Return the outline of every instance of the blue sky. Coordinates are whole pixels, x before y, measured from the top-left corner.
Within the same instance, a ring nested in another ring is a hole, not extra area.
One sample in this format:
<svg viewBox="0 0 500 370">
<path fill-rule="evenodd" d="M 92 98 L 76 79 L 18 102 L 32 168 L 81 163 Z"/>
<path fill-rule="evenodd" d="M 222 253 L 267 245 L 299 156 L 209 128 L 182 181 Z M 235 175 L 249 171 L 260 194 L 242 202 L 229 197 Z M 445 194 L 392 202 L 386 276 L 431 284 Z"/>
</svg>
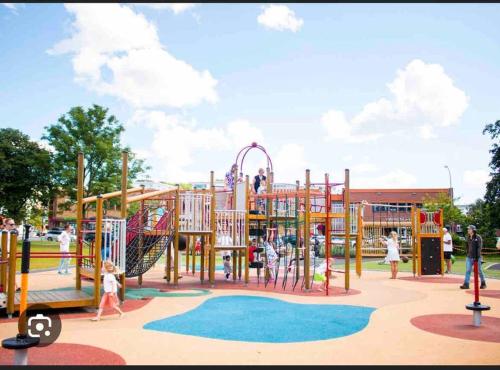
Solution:
<svg viewBox="0 0 500 370">
<path fill-rule="evenodd" d="M 499 67 L 500 8 L 498 4 L 148 4 L 7 4 L 0 5 L 0 127 L 17 127 L 38 141 L 45 127 L 75 105 L 101 104 L 107 107 L 127 127 L 123 140 L 152 166 L 151 179 L 161 181 L 207 181 L 211 169 L 221 179 L 241 147 L 255 140 L 265 146 L 272 157 L 277 182 L 304 181 L 304 170 L 309 167 L 316 182 L 328 171 L 334 181 L 341 180 L 344 168 L 350 168 L 352 187 L 448 187 L 446 164 L 451 168 L 453 185 L 463 204 L 482 196 L 488 179 L 491 140 L 481 134 L 484 125 L 500 118 Z M 251 176 L 264 161 L 259 153 L 250 152 L 244 165 Z"/>
</svg>

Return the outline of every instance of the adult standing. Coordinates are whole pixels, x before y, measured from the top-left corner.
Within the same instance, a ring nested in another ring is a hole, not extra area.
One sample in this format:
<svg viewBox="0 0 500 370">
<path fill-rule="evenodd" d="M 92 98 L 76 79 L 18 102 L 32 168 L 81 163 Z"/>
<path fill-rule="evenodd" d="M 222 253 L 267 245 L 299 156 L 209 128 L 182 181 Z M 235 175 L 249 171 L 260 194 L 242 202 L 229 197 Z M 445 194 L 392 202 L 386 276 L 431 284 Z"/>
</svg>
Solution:
<svg viewBox="0 0 500 370">
<path fill-rule="evenodd" d="M 396 279 L 397 274 L 398 270 L 398 264 L 400 260 L 399 251 L 398 235 L 396 231 L 391 231 L 387 240 L 381 238 L 380 240 L 387 248 L 387 259 L 391 265 L 391 279 Z"/>
<path fill-rule="evenodd" d="M 58 236 L 58 240 L 60 249 L 61 257 L 60 263 L 58 269 L 58 274 L 69 274 L 68 268 L 69 264 L 70 257 L 69 250 L 70 252 L 71 230 L 71 225 L 66 224 L 62 233 Z M 64 273 L 62 272 L 64 268 Z"/>
<path fill-rule="evenodd" d="M 478 265 L 479 274 L 481 282 L 480 289 L 485 289 L 486 287 L 485 277 L 482 268 L 482 258 L 481 254 L 482 248 L 482 237 L 478 234 L 475 225 L 469 225 L 467 229 L 467 247 L 466 266 L 466 270 L 464 282 L 460 287 L 462 289 L 469 289 L 470 276 L 472 271 L 473 263 L 476 259 Z"/>
<path fill-rule="evenodd" d="M 237 165 L 235 162 L 231 167 L 231 168 L 227 173 L 226 171 L 224 182 L 224 190 L 229 193 L 226 197 L 226 204 L 225 208 L 227 209 L 231 209 L 232 203 L 233 190 L 235 185 L 235 173 L 237 169 Z"/>
<path fill-rule="evenodd" d="M 259 193 L 259 189 L 261 185 L 262 182 L 267 180 L 265 175 L 263 174 L 265 173 L 263 168 L 259 168 L 258 173 L 258 174 L 254 177 L 252 187 L 256 195 L 257 194 Z"/>
<path fill-rule="evenodd" d="M 444 257 L 446 264 L 446 269 L 445 273 L 451 273 L 452 261 L 451 261 L 453 249 L 452 238 L 451 234 L 448 232 L 447 228 L 443 228 L 444 235 L 443 236 L 443 245 Z"/>
</svg>

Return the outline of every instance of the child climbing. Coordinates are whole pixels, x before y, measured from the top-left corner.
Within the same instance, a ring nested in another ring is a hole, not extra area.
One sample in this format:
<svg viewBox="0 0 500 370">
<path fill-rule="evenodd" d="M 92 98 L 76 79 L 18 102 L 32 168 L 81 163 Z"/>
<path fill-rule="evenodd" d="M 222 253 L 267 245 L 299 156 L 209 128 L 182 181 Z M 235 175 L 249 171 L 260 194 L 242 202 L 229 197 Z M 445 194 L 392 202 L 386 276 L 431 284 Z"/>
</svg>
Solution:
<svg viewBox="0 0 500 370">
<path fill-rule="evenodd" d="M 105 271 L 103 281 L 104 294 L 101 300 L 97 314 L 98 315 L 90 320 L 95 321 L 99 321 L 102 313 L 105 308 L 112 308 L 119 312 L 119 317 L 122 318 L 124 314 L 119 307 L 119 303 L 117 295 L 117 287 L 121 288 L 121 284 L 118 283 L 115 276 L 116 270 L 114 264 L 110 261 L 104 261 L 104 267 Z"/>
<path fill-rule="evenodd" d="M 267 263 L 266 268 L 268 269 L 270 276 L 270 280 L 273 280 L 276 273 L 277 262 L 279 258 L 273 246 L 270 242 L 266 241 L 264 243 L 264 248 L 266 255 L 267 259 Z"/>
<path fill-rule="evenodd" d="M 231 263 L 231 257 L 230 255 L 226 255 L 222 258 L 224 258 L 224 272 L 226 279 L 226 281 L 229 281 L 229 277 L 231 273 L 232 268 Z"/>
<path fill-rule="evenodd" d="M 323 291 L 326 289 L 326 285 L 327 277 L 326 278 L 327 264 L 325 259 L 315 270 L 315 272 L 313 277 L 313 281 L 318 283 L 321 282 L 321 287 L 317 290 L 321 291 Z M 328 270 L 331 271 L 333 270 L 334 261 L 334 257 L 330 257 L 329 259 L 328 257 Z"/>
</svg>

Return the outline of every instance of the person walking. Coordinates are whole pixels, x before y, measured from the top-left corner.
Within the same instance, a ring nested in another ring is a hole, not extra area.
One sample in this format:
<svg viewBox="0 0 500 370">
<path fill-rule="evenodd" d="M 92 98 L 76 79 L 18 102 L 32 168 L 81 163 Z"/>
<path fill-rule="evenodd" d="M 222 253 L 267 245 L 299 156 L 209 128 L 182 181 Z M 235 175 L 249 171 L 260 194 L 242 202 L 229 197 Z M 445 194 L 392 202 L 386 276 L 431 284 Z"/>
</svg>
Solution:
<svg viewBox="0 0 500 370">
<path fill-rule="evenodd" d="M 71 238 L 71 225 L 66 224 L 62 233 L 58 236 L 58 240 L 60 249 L 61 257 L 60 263 L 58 269 L 58 274 L 69 274 L 68 268 L 69 264 L 70 257 L 69 250 Z M 64 273 L 62 272 L 64 268 Z"/>
<path fill-rule="evenodd" d="M 461 289 L 469 289 L 470 276 L 473 266 L 474 261 L 478 261 L 478 266 L 479 274 L 481 282 L 480 289 L 485 289 L 486 287 L 485 277 L 482 268 L 482 258 L 481 254 L 482 248 L 482 237 L 478 234 L 475 225 L 469 225 L 467 229 L 467 245 L 466 268 L 465 277 L 463 285 L 460 286 Z"/>
<path fill-rule="evenodd" d="M 445 273 L 449 274 L 451 273 L 452 261 L 451 259 L 453 250 L 452 237 L 450 233 L 448 232 L 447 228 L 443 228 L 444 235 L 443 236 L 443 244 L 444 257 L 446 264 L 446 269 Z"/>
</svg>

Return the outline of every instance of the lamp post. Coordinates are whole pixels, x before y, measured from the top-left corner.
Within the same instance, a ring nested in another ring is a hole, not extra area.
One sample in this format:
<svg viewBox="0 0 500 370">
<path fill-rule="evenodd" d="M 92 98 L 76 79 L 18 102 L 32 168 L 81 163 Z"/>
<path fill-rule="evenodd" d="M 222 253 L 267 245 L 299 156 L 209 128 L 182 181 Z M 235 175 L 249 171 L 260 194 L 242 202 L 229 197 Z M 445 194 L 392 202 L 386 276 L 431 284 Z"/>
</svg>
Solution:
<svg viewBox="0 0 500 370">
<path fill-rule="evenodd" d="M 450 190 L 451 204 L 453 207 L 453 191 L 452 182 L 451 173 L 450 169 L 448 165 L 445 165 L 444 168 L 446 168 L 448 170 L 449 178 L 449 186 Z"/>
<path fill-rule="evenodd" d="M 448 165 L 445 165 L 444 168 L 446 168 L 448 170 L 449 178 L 449 184 L 451 203 L 452 208 L 454 204 L 453 195 L 453 191 L 452 182 L 451 173 L 450 169 Z M 451 222 L 451 231 L 454 232 L 455 232 L 455 227 L 454 222 Z"/>
</svg>

